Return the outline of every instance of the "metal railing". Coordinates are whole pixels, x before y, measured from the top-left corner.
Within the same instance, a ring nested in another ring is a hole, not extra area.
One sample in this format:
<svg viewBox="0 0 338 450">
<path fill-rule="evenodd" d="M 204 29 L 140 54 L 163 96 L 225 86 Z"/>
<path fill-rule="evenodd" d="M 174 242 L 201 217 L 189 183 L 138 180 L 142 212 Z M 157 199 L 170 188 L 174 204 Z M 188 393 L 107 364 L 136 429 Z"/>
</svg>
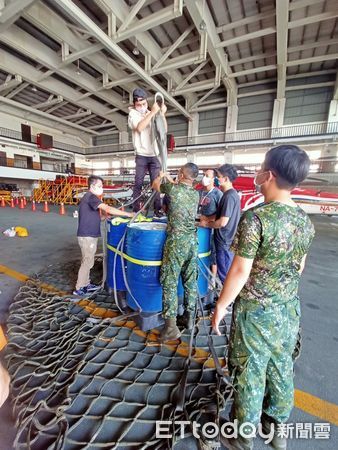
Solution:
<svg viewBox="0 0 338 450">
<path fill-rule="evenodd" d="M 338 122 L 315 122 L 315 123 L 292 125 L 287 125 L 277 128 L 264 128 L 238 131 L 231 133 L 217 133 L 193 136 L 180 136 L 175 138 L 177 150 L 190 146 L 204 145 L 205 147 L 219 145 L 220 147 L 227 144 L 242 142 L 268 141 L 289 138 L 298 138 L 316 136 L 323 138 L 337 137 L 338 133 Z M 52 148 L 89 156 L 94 154 L 115 153 L 129 153 L 133 152 L 133 147 L 132 142 L 121 144 L 119 143 L 104 145 L 83 147 L 61 142 L 54 140 Z M 0 136 L 15 140 L 22 140 L 21 132 L 0 127 Z M 36 143 L 36 136 L 32 135 L 32 144 Z"/>
<path fill-rule="evenodd" d="M 106 153 L 116 153 L 120 152 L 121 153 L 132 152 L 134 151 L 132 142 L 128 142 L 130 143 L 122 144 L 117 144 L 101 145 L 97 146 L 89 147 L 85 149 L 85 155 L 103 154 Z"/>
<path fill-rule="evenodd" d="M 22 140 L 22 136 L 21 132 L 5 128 L 4 127 L 0 127 L 0 136 L 12 139 L 21 140 Z"/>
<path fill-rule="evenodd" d="M 57 149 L 67 151 L 74 153 L 78 153 L 85 154 L 86 148 L 66 143 L 60 142 L 56 140 L 53 140 L 53 149 Z M 4 137 L 10 139 L 22 141 L 26 143 L 27 142 L 22 140 L 22 135 L 21 131 L 12 130 L 4 127 L 0 127 L 0 137 Z M 29 143 L 36 144 L 37 142 L 37 135 L 31 135 L 31 142 Z"/>
<path fill-rule="evenodd" d="M 27 160 L 19 159 L 15 159 L 14 157 L 13 165 L 15 168 L 19 168 L 26 169 L 28 168 L 28 164 Z"/>
<path fill-rule="evenodd" d="M 176 144 L 177 148 L 186 146 L 216 144 L 227 144 L 235 142 L 249 142 L 253 141 L 282 139 L 290 137 L 297 138 L 313 136 L 329 136 L 338 135 L 338 122 L 316 122 L 316 123 L 293 125 L 276 128 L 264 128 L 248 130 L 238 131 L 231 133 L 218 133 L 194 136 L 190 137 L 186 136 L 180 137 L 175 137 Z"/>
<path fill-rule="evenodd" d="M 68 173 L 67 168 L 67 166 L 63 164 L 53 163 L 42 163 L 41 166 L 41 170 L 51 172 L 56 172 L 65 174 Z"/>
<path fill-rule="evenodd" d="M 40 168 L 29 167 L 27 161 L 19 159 L 14 159 L 13 163 L 8 163 L 8 162 L 7 158 L 0 158 L 0 167 L 5 167 L 23 169 L 27 169 L 37 171 L 43 171 L 57 173 L 67 174 L 69 173 L 69 169 L 68 169 L 66 164 L 58 163 L 42 163 Z"/>
</svg>

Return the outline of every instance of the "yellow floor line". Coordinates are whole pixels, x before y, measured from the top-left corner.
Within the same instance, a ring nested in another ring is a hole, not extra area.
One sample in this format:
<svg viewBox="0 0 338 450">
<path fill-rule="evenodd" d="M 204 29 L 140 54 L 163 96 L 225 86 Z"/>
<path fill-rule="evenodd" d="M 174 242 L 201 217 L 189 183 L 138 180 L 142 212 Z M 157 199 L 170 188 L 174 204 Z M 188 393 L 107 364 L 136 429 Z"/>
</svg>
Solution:
<svg viewBox="0 0 338 450">
<path fill-rule="evenodd" d="M 2 273 L 6 275 L 15 279 L 23 282 L 28 280 L 29 278 L 28 276 L 9 268 L 3 265 L 0 265 L 0 273 Z"/>
<path fill-rule="evenodd" d="M 6 266 L 2 265 L 0 265 L 0 274 L 3 274 L 22 282 L 24 282 L 31 278 L 30 277 L 26 275 L 16 271 Z M 53 286 L 46 283 L 37 282 L 38 285 L 44 290 L 50 292 L 54 292 L 62 296 L 67 294 L 67 292 L 60 290 Z"/>
<path fill-rule="evenodd" d="M 338 426 L 338 405 L 325 401 L 317 397 L 305 392 L 299 390 L 295 390 L 295 407 L 311 415 Z"/>
<path fill-rule="evenodd" d="M 295 390 L 295 407 L 311 415 L 338 426 L 338 406 L 303 391 Z M 28 276 L 0 264 L 0 272 L 8 276 L 23 282 L 29 280 Z M 96 312 L 92 315 L 102 316 L 105 308 L 98 308 L 95 303 L 87 300 L 80 300 L 78 305 L 85 307 L 91 313 Z M 213 365 L 213 361 L 207 353 L 201 349 L 195 349 L 195 359 L 201 362 L 207 360 L 207 366 L 210 367 Z M 66 295 L 67 293 L 59 290 L 52 286 L 44 283 L 38 283 L 42 288 L 46 290 L 60 293 L 62 295 Z M 188 350 L 186 343 L 181 343 L 178 347 L 176 351 L 183 356 L 188 355 Z M 136 325 L 131 321 L 129 322 L 116 323 L 131 328 L 132 328 Z M 155 346 L 158 338 L 157 333 L 152 332 L 149 337 L 153 338 Z M 148 334 L 136 329 L 135 332 L 143 336 Z M 112 312 L 107 317 L 113 317 L 116 315 Z M 220 365 L 224 366 L 224 360 L 222 360 Z M 168 346 L 174 349 L 177 345 Z"/>
</svg>

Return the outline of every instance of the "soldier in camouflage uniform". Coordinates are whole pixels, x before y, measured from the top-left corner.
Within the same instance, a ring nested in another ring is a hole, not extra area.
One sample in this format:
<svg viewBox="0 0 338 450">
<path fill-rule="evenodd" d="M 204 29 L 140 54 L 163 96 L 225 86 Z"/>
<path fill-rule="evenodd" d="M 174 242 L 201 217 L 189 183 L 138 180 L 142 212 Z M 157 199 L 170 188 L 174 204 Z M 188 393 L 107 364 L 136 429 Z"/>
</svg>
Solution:
<svg viewBox="0 0 338 450">
<path fill-rule="evenodd" d="M 287 421 L 293 407 L 294 390 L 292 353 L 295 347 L 299 327 L 300 303 L 297 293 L 300 276 L 304 267 L 306 256 L 314 235 L 313 225 L 304 211 L 291 200 L 290 193 L 293 187 L 306 178 L 310 164 L 307 154 L 296 146 L 284 145 L 272 149 L 267 153 L 262 168 L 257 175 L 255 182 L 265 196 L 265 203 L 245 213 L 242 218 L 232 248 L 236 256 L 218 301 L 213 321 L 213 328 L 218 332 L 218 326 L 224 315 L 229 304 L 235 299 L 229 347 L 228 361 L 229 371 L 233 376 L 234 390 L 234 400 L 231 417 L 238 420 L 239 425 L 248 422 L 256 426 L 262 421 L 263 429 L 267 432 L 271 429 L 272 423 L 276 426 Z M 252 440 L 242 434 L 236 439 L 222 439 L 223 444 L 231 449 L 248 450 L 252 448 Z M 286 449 L 286 441 L 275 433 L 271 445 L 278 450 Z"/>
<path fill-rule="evenodd" d="M 193 315 L 195 308 L 197 296 L 198 254 L 198 245 L 195 221 L 199 200 L 198 192 L 193 187 L 193 181 L 198 175 L 198 167 L 192 163 L 187 163 L 179 171 L 177 183 L 173 182 L 167 175 L 163 175 L 154 181 L 153 188 L 168 196 L 169 202 L 167 234 L 167 239 L 165 244 L 160 278 L 163 289 L 163 316 L 165 320 L 165 326 L 161 336 L 161 340 L 177 339 L 180 335 L 176 322 L 178 304 L 177 291 L 178 280 L 181 274 L 184 288 L 184 303 L 186 311 L 186 324 L 189 329 L 193 324 Z M 160 179 L 164 180 L 163 184 Z"/>
</svg>

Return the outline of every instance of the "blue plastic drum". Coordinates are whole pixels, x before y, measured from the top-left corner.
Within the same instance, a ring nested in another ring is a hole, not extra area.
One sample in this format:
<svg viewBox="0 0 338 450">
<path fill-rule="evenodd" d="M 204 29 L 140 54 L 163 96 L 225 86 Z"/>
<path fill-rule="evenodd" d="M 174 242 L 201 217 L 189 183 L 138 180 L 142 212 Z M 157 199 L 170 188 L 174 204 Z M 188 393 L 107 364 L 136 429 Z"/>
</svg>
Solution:
<svg viewBox="0 0 338 450">
<path fill-rule="evenodd" d="M 144 312 L 158 312 L 162 310 L 162 288 L 159 280 L 163 249 L 166 238 L 166 224 L 162 223 L 148 222 L 142 223 L 135 223 L 128 225 L 127 230 L 126 244 L 127 264 L 127 279 L 130 291 L 127 294 L 127 303 L 132 309 L 137 310 L 141 307 Z"/>
<path fill-rule="evenodd" d="M 199 268 L 198 281 L 198 285 L 199 295 L 202 297 L 206 296 L 208 292 L 209 278 L 208 274 L 207 269 L 210 269 L 211 259 L 210 247 L 211 241 L 211 229 L 199 227 L 197 235 L 198 235 L 198 252 L 199 256 L 198 263 Z"/>
<path fill-rule="evenodd" d="M 112 249 L 116 249 L 122 238 L 127 227 L 127 223 L 122 223 L 118 225 L 114 225 L 108 220 L 107 227 L 107 286 L 113 289 L 115 288 L 118 291 L 126 291 L 126 286 L 124 280 L 122 268 L 122 264 L 121 257 Z M 113 273 L 115 265 L 115 277 Z"/>
<path fill-rule="evenodd" d="M 207 270 L 210 266 L 211 260 L 210 249 L 211 231 L 209 228 L 205 228 L 199 227 L 197 232 L 198 242 L 198 256 L 199 254 L 198 263 L 198 291 L 200 296 L 203 297 L 207 295 L 208 291 L 208 278 L 209 278 Z M 178 285 L 178 297 L 182 298 L 184 295 L 184 291 L 182 283 L 181 276 Z"/>
</svg>

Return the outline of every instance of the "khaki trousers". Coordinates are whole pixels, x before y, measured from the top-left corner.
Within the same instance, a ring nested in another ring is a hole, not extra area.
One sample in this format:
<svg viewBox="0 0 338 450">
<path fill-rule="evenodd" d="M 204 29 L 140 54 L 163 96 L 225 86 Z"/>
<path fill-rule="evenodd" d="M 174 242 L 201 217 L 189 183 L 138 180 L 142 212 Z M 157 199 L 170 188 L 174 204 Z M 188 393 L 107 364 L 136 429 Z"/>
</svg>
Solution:
<svg viewBox="0 0 338 450">
<path fill-rule="evenodd" d="M 81 249 L 82 259 L 80 268 L 78 273 L 78 277 L 76 286 L 76 290 L 77 290 L 90 284 L 90 271 L 94 264 L 94 260 L 97 248 L 98 238 L 96 237 L 78 237 L 78 242 Z"/>
<path fill-rule="evenodd" d="M 0 364 L 0 407 L 1 407 L 8 397 L 9 393 L 10 379 L 9 375 L 6 369 Z"/>
</svg>

